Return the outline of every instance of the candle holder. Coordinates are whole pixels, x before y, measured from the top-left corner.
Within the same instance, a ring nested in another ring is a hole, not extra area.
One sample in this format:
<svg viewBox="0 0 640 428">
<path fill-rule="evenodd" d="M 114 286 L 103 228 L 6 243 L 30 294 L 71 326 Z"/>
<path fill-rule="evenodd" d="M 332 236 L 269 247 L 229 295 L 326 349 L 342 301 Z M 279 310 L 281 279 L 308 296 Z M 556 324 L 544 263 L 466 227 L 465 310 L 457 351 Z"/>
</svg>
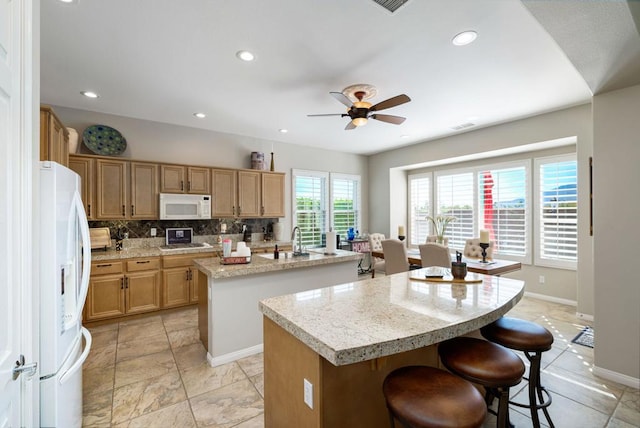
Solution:
<svg viewBox="0 0 640 428">
<path fill-rule="evenodd" d="M 489 263 L 486 259 L 487 252 L 486 251 L 489 246 L 489 243 L 479 243 L 479 245 L 482 249 L 482 259 L 481 263 Z"/>
<path fill-rule="evenodd" d="M 403 235 L 399 235 L 398 238 L 400 241 L 404 241 L 406 237 Z"/>
</svg>

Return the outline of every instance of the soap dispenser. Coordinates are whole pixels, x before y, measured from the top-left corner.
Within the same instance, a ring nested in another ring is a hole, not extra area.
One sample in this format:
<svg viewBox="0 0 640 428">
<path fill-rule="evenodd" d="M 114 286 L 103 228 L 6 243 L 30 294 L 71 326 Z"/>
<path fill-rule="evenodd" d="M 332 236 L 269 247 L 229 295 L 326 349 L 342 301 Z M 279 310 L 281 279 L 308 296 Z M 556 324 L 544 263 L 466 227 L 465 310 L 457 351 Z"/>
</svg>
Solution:
<svg viewBox="0 0 640 428">
<path fill-rule="evenodd" d="M 277 259 L 279 259 L 279 251 L 278 246 L 276 243 L 273 255 L 274 260 Z"/>
</svg>

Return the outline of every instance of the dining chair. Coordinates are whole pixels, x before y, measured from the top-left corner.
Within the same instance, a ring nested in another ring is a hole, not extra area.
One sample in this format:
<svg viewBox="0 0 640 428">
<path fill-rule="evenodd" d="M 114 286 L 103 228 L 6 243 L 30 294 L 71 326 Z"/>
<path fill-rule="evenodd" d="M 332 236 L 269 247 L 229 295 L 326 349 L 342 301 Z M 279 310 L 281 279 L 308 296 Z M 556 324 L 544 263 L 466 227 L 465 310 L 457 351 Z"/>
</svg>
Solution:
<svg viewBox="0 0 640 428">
<path fill-rule="evenodd" d="M 480 238 L 475 238 L 471 239 L 466 239 L 465 246 L 463 251 L 463 255 L 468 258 L 482 258 L 482 249 L 480 246 Z M 490 240 L 489 246 L 486 250 L 486 259 L 492 259 L 493 250 L 494 246 L 494 242 Z"/>
<path fill-rule="evenodd" d="M 425 243 L 437 243 L 437 235 L 428 235 Z M 443 237 L 443 244 L 446 248 L 448 245 L 448 237 Z"/>
<path fill-rule="evenodd" d="M 433 266 L 438 266 L 447 268 L 451 268 L 451 260 L 449 250 L 449 248 L 443 245 L 435 243 L 427 243 L 419 245 L 421 260 L 421 265 L 423 268 Z"/>
<path fill-rule="evenodd" d="M 381 252 L 383 251 L 382 245 L 382 241 L 386 239 L 384 234 L 380 233 L 371 233 L 369 236 L 369 243 L 370 251 L 374 251 Z M 370 253 L 372 278 L 374 279 L 376 271 L 385 273 L 385 260 L 381 258 L 373 257 Z"/>
<path fill-rule="evenodd" d="M 388 239 L 382 241 L 383 252 L 385 259 L 385 275 L 391 275 L 397 273 L 409 271 L 409 265 L 406 247 L 403 242 L 397 239 Z"/>
</svg>

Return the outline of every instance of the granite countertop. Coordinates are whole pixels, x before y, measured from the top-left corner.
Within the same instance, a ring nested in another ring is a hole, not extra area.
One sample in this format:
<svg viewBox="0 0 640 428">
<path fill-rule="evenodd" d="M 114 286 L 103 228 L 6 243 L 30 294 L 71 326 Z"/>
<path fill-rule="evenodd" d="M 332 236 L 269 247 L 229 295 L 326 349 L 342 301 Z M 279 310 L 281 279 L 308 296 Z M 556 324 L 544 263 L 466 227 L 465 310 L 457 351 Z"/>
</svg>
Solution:
<svg viewBox="0 0 640 428">
<path fill-rule="evenodd" d="M 322 247 L 314 250 L 309 250 L 309 256 L 295 257 L 290 256 L 285 258 L 284 252 L 280 253 L 280 258 L 276 260 L 273 259 L 273 255 L 269 253 L 252 255 L 250 263 L 245 264 L 225 265 L 221 264 L 218 258 L 195 259 L 194 264 L 201 271 L 213 279 L 226 278 L 271 272 L 328 264 L 359 260 L 365 256 L 361 253 L 342 250 L 336 250 L 336 255 L 324 255 Z"/>
<path fill-rule="evenodd" d="M 159 246 L 139 247 L 124 248 L 123 250 L 116 252 L 114 248 L 110 248 L 105 251 L 97 250 L 92 251 L 92 261 L 98 261 L 124 259 L 144 257 L 152 257 L 176 255 L 206 253 L 222 251 L 222 244 L 205 244 L 209 246 L 199 247 L 192 247 L 180 249 L 173 249 L 169 251 L 164 251 L 160 250 Z M 263 241 L 247 243 L 248 247 L 253 249 L 270 248 L 274 247 L 276 244 L 280 246 L 290 246 L 292 242 L 288 241 L 279 242 L 273 241 L 269 242 Z"/>
<path fill-rule="evenodd" d="M 524 293 L 525 282 L 502 277 L 468 273 L 467 279 L 482 279 L 482 283 L 464 284 L 424 281 L 424 268 L 409 272 L 266 299 L 259 303 L 260 310 L 266 316 L 334 365 L 339 366 L 370 360 L 427 346 L 473 331 L 497 319 L 514 307 Z"/>
</svg>

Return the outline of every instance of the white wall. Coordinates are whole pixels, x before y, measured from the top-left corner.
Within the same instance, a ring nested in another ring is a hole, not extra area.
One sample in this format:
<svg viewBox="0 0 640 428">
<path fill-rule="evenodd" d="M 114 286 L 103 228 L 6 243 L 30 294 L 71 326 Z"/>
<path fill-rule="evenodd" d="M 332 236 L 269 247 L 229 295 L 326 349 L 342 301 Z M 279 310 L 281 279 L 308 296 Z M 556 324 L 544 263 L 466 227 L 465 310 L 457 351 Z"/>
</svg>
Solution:
<svg viewBox="0 0 640 428">
<path fill-rule="evenodd" d="M 594 204 L 594 267 L 595 289 L 595 346 L 594 350 L 596 373 L 605 374 L 612 372 L 633 378 L 637 389 L 640 376 L 640 284 L 635 270 L 638 257 L 640 207 L 640 165 L 640 85 L 595 96 L 593 102 L 594 144 L 593 190 Z"/>
<path fill-rule="evenodd" d="M 77 130 L 81 140 L 83 131 L 88 125 L 103 124 L 117 129 L 127 139 L 127 148 L 121 157 L 132 159 L 184 164 L 236 168 L 251 168 L 250 155 L 253 151 L 264 152 L 266 160 L 270 160 L 270 153 L 273 146 L 276 171 L 286 172 L 285 206 L 286 218 L 280 220 L 284 225 L 284 232 L 287 237 L 291 227 L 291 169 L 298 169 L 335 172 L 350 174 L 358 174 L 362 176 L 363 208 L 363 231 L 368 228 L 368 162 L 365 156 L 305 147 L 300 145 L 277 142 L 193 128 L 68 108 L 53 106 L 55 112 L 66 126 Z M 83 153 L 90 153 L 87 149 L 80 144 Z"/>
<path fill-rule="evenodd" d="M 571 108 L 422 143 L 370 156 L 369 161 L 370 202 L 370 231 L 385 233 L 389 236 L 395 236 L 398 219 L 407 219 L 406 182 L 398 178 L 410 168 L 419 168 L 416 164 L 466 156 L 575 136 L 577 140 L 578 172 L 580 211 L 586 213 L 579 219 L 579 258 L 577 271 L 524 266 L 522 270 L 508 276 L 525 280 L 528 292 L 543 294 L 565 301 L 577 301 L 577 312 L 593 316 L 592 240 L 589 233 L 588 201 L 589 197 L 588 160 L 592 153 L 592 133 L 591 108 L 588 104 Z M 545 284 L 538 284 L 540 274 L 545 276 Z"/>
</svg>

